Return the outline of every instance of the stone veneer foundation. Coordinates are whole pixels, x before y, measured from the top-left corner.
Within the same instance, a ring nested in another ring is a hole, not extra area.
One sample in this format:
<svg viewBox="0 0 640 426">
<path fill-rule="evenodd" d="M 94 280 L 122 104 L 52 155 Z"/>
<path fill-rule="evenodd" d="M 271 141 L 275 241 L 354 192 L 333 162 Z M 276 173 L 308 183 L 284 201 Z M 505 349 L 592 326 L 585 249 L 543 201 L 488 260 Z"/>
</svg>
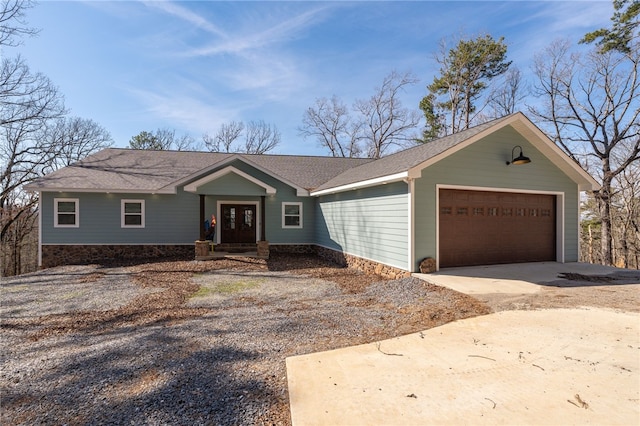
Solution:
<svg viewBox="0 0 640 426">
<path fill-rule="evenodd" d="M 398 279 L 412 276 L 410 272 L 370 260 L 347 254 L 331 249 L 314 245 L 270 245 L 270 251 L 273 253 L 297 253 L 314 254 L 342 266 L 347 266 L 361 271 L 367 274 L 374 274 L 379 275 L 387 279 Z"/>
<path fill-rule="evenodd" d="M 107 260 L 139 259 L 154 258 L 175 258 L 187 260 L 192 260 L 194 257 L 194 244 L 189 245 L 42 245 L 42 267 L 46 268 L 63 265 L 96 263 Z"/>
<path fill-rule="evenodd" d="M 96 263 L 107 260 L 169 258 L 175 258 L 187 260 L 194 260 L 194 244 L 189 245 L 42 245 L 42 267 L 47 268 L 62 265 Z M 367 274 L 376 274 L 388 279 L 397 279 L 411 276 L 411 272 L 327 248 L 309 244 L 299 245 L 276 245 L 261 247 L 268 253 L 288 253 L 313 254 L 342 266 L 347 266 L 361 271 Z"/>
</svg>

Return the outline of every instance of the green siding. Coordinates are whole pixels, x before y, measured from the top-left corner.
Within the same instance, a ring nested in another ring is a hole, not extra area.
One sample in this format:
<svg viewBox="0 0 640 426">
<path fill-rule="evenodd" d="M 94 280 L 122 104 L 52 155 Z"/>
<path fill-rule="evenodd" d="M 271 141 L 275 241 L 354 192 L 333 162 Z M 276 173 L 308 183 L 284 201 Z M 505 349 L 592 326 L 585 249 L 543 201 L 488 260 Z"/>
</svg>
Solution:
<svg viewBox="0 0 640 426">
<path fill-rule="evenodd" d="M 565 247 L 564 260 L 569 262 L 578 260 L 578 200 L 579 192 L 576 184 L 515 130 L 510 127 L 506 127 L 428 167 L 422 171 L 422 177 L 415 180 L 415 256 L 414 271 L 423 257 L 436 257 L 436 185 L 456 185 L 482 188 L 498 188 L 514 190 L 551 191 L 564 193 L 564 240 Z M 516 145 L 521 145 L 525 155 L 532 159 L 530 164 L 506 166 L 505 162 L 511 159 L 511 150 Z"/>
<path fill-rule="evenodd" d="M 405 183 L 400 182 L 358 190 L 340 193 L 320 197 L 317 210 L 318 217 L 316 235 L 318 244 L 333 249 L 400 268 L 408 270 L 408 188 Z"/>
</svg>

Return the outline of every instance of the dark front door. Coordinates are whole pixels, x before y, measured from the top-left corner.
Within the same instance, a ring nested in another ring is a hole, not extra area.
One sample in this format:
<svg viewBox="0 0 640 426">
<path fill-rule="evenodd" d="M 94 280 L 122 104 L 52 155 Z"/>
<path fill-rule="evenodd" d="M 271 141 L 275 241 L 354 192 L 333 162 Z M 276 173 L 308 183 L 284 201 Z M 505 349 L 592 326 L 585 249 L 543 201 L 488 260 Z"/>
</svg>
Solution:
<svg viewBox="0 0 640 426">
<path fill-rule="evenodd" d="M 222 204 L 221 233 L 221 243 L 256 243 L 256 205 L 230 204 Z"/>
</svg>

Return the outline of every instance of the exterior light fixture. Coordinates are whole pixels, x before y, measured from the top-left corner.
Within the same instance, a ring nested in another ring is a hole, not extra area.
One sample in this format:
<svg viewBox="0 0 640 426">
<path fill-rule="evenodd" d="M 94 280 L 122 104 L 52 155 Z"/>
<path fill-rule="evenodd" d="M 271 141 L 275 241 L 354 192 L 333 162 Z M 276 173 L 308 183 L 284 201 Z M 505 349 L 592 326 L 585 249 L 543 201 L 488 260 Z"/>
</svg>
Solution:
<svg viewBox="0 0 640 426">
<path fill-rule="evenodd" d="M 512 157 L 511 161 L 506 161 L 506 165 L 514 164 L 512 165 L 519 165 L 526 164 L 531 162 L 530 158 L 527 157 L 523 155 L 523 151 L 521 146 L 517 145 L 512 150 Z M 516 148 L 520 149 L 519 155 L 515 158 L 515 153 Z"/>
</svg>

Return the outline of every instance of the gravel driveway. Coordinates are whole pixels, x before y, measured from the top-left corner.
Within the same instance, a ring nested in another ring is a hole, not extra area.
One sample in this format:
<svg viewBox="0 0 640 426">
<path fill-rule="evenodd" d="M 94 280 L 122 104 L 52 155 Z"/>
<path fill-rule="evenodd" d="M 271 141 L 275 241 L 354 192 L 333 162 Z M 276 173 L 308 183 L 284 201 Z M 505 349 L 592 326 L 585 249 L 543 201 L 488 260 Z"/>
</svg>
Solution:
<svg viewBox="0 0 640 426">
<path fill-rule="evenodd" d="M 124 266 L 91 265 L 54 268 L 2 281 L 0 393 L 2 397 L 1 425 L 28 424 L 290 424 L 285 367 L 285 357 L 383 339 L 424 329 L 462 318 L 487 313 L 487 306 L 467 296 L 411 278 L 387 282 L 308 257 L 273 257 L 269 262 L 249 260 L 202 262 L 171 262 Z"/>
</svg>

